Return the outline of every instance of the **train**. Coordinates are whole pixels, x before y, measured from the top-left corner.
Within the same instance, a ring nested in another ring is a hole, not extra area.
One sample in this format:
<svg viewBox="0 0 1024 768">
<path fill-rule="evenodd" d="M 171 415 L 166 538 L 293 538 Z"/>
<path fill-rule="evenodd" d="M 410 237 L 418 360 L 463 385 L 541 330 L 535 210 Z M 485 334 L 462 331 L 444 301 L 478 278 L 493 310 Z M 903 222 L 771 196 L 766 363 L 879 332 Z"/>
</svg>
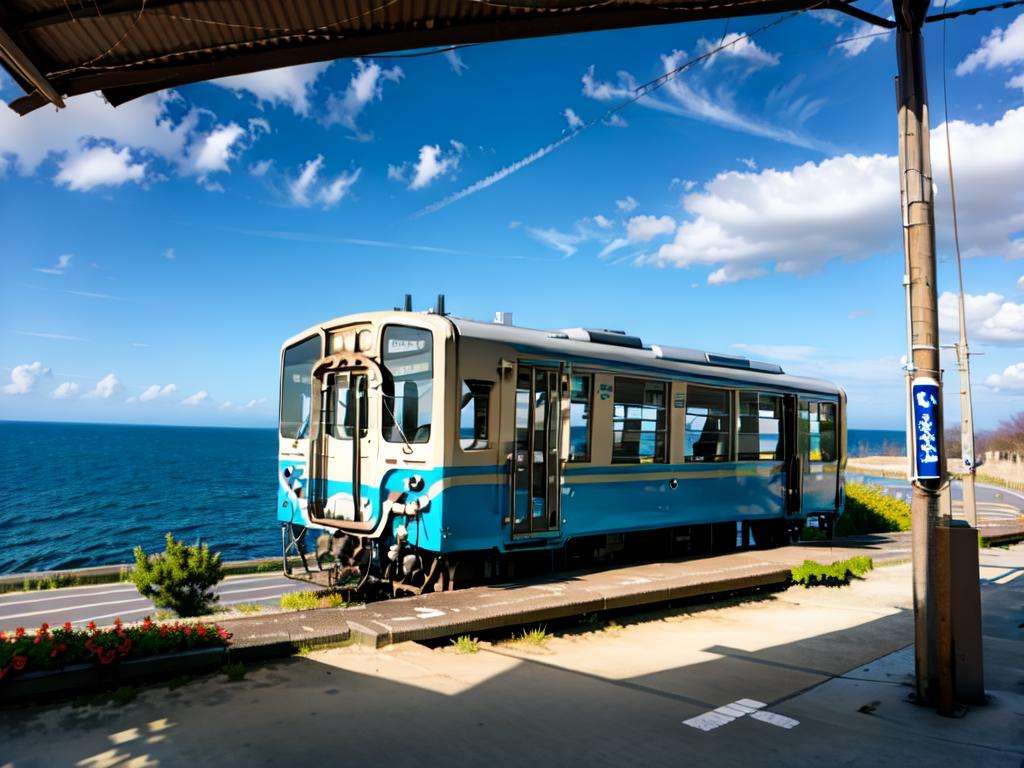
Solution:
<svg viewBox="0 0 1024 768">
<path fill-rule="evenodd" d="M 513 326 L 510 313 L 498 312 L 491 323 L 449 315 L 440 296 L 435 308 L 414 312 L 410 302 L 393 310 L 351 314 L 308 328 L 285 342 L 281 350 L 277 519 L 280 523 L 285 574 L 328 587 L 346 584 L 404 595 L 443 590 L 514 573 L 516 563 L 546 558 L 563 563 L 580 556 L 611 556 L 636 542 L 663 545 L 667 552 L 724 551 L 740 546 L 773 546 L 798 540 L 807 525 L 828 537 L 843 510 L 846 455 L 846 395 L 835 383 L 786 374 L 778 364 L 651 343 L 619 330 L 580 328 L 542 330 Z"/>
</svg>

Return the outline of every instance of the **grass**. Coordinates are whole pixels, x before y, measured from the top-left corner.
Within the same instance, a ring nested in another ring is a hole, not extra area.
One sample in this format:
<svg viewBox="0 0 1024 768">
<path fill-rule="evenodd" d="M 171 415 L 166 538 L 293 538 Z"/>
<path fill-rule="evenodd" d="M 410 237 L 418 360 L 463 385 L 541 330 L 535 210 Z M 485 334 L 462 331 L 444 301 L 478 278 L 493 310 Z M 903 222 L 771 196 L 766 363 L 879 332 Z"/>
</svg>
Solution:
<svg viewBox="0 0 1024 768">
<path fill-rule="evenodd" d="M 222 669 L 229 682 L 238 682 L 244 679 L 247 670 L 244 664 L 240 662 L 226 664 Z"/>
<path fill-rule="evenodd" d="M 521 633 L 513 639 L 515 643 L 536 647 L 543 647 L 551 635 L 547 631 L 545 626 L 541 625 L 532 629 L 524 629 Z"/>
<path fill-rule="evenodd" d="M 264 607 L 258 603 L 248 602 L 250 603 L 241 603 L 231 606 L 234 610 L 244 614 L 260 613 Z"/>
<path fill-rule="evenodd" d="M 297 611 L 312 610 L 318 608 L 335 608 L 344 607 L 348 603 L 340 593 L 328 591 L 304 591 L 285 594 L 280 599 L 280 604 L 283 609 Z"/>
<path fill-rule="evenodd" d="M 848 584 L 852 578 L 861 578 L 874 567 L 872 559 L 866 556 L 859 556 L 827 565 L 807 559 L 803 564 L 790 570 L 793 583 L 800 584 L 807 588 L 814 586 L 840 586 Z"/>
<path fill-rule="evenodd" d="M 479 650 L 479 641 L 475 638 L 465 635 L 463 635 L 451 640 L 451 643 L 460 654 L 476 654 Z"/>
<path fill-rule="evenodd" d="M 841 536 L 902 531 L 909 530 L 911 526 L 910 505 L 906 502 L 884 493 L 878 487 L 857 483 L 846 483 L 846 501 L 844 513 L 837 521 L 835 534 Z"/>
</svg>

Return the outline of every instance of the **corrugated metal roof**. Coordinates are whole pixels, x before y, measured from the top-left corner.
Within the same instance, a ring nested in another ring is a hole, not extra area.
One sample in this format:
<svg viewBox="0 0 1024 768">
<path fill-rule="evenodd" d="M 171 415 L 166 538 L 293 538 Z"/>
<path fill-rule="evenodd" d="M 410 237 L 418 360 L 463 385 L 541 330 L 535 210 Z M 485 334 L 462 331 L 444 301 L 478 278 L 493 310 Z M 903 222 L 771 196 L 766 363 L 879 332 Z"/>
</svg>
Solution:
<svg viewBox="0 0 1024 768">
<path fill-rule="evenodd" d="M 197 81 L 289 65 L 393 51 L 597 30 L 789 11 L 832 4 L 807 0 L 554 0 L 264 0 L 212 0 L 189 2 L 178 0 L 6 0 L 0 4 L 0 62 L 27 94 L 10 104 L 22 115 L 59 97 L 99 90 L 115 105 L 153 91 Z"/>
</svg>

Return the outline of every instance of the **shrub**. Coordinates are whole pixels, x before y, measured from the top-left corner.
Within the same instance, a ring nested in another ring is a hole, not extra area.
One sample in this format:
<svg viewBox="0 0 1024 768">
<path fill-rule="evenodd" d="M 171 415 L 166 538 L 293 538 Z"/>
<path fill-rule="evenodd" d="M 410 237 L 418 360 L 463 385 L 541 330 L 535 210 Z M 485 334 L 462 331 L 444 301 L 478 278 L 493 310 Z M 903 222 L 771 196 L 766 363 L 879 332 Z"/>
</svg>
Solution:
<svg viewBox="0 0 1024 768">
<path fill-rule="evenodd" d="M 16 675 L 27 672 L 61 668 L 70 664 L 90 663 L 105 667 L 114 664 L 124 658 L 147 656 L 206 647 L 225 647 L 232 635 L 220 626 L 193 622 L 176 622 L 172 624 L 155 624 L 147 616 L 141 624 L 125 627 L 118 618 L 112 627 L 100 629 L 91 621 L 85 629 L 75 628 L 67 621 L 61 628 L 51 629 L 48 624 L 42 624 L 34 634 L 28 634 L 24 628 L 17 628 L 12 636 L 0 631 L 0 684 Z"/>
<path fill-rule="evenodd" d="M 545 626 L 540 626 L 529 630 L 524 629 L 522 633 L 515 638 L 516 642 L 526 645 L 530 645 L 538 647 L 543 646 L 550 637 Z"/>
<path fill-rule="evenodd" d="M 911 526 L 910 505 L 906 502 L 886 494 L 876 486 L 856 483 L 847 483 L 845 487 L 846 491 L 846 501 L 844 513 L 836 523 L 836 536 L 891 532 L 909 530 Z"/>
<path fill-rule="evenodd" d="M 793 582 L 807 587 L 816 586 L 839 586 L 848 584 L 852 578 L 860 578 L 873 569 L 873 562 L 869 556 L 859 556 L 827 565 L 806 559 L 803 564 L 790 570 Z"/>
<path fill-rule="evenodd" d="M 157 607 L 171 609 L 180 616 L 194 616 L 209 612 L 211 606 L 219 598 L 210 591 L 224 576 L 220 553 L 211 553 L 206 543 L 194 546 L 175 540 L 171 533 L 166 533 L 166 551 L 147 556 L 140 546 L 134 549 L 135 565 L 131 574 L 131 579 L 141 595 L 151 599 Z"/>
<path fill-rule="evenodd" d="M 304 591 L 287 593 L 281 597 L 280 604 L 283 609 L 295 611 L 311 610 L 319 608 L 333 608 L 342 607 L 347 604 L 343 596 L 337 592 L 327 591 Z"/>
<path fill-rule="evenodd" d="M 236 682 L 240 681 L 245 677 L 247 670 L 244 664 L 240 662 L 235 662 L 224 666 L 222 671 L 230 682 Z"/>
</svg>

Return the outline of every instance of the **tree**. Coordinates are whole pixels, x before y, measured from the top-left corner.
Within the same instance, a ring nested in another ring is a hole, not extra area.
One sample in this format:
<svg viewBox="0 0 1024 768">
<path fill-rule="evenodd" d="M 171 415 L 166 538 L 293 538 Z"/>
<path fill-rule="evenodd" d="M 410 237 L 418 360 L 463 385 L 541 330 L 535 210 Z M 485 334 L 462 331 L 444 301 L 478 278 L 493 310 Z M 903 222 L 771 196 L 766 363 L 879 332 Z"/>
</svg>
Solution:
<svg viewBox="0 0 1024 768">
<path fill-rule="evenodd" d="M 166 533 L 166 551 L 147 556 L 140 545 L 134 549 L 135 565 L 131 577 L 140 594 L 152 600 L 157 607 L 170 609 L 180 616 L 194 616 L 209 612 L 212 605 L 218 598 L 212 591 L 213 587 L 223 579 L 224 575 L 220 553 L 210 553 L 208 545 L 204 543 L 194 546 L 175 540 L 171 533 Z"/>
<path fill-rule="evenodd" d="M 1024 411 L 1015 414 L 1000 422 L 994 431 L 987 436 L 985 448 L 989 450 L 1013 452 L 1024 454 Z"/>
</svg>

